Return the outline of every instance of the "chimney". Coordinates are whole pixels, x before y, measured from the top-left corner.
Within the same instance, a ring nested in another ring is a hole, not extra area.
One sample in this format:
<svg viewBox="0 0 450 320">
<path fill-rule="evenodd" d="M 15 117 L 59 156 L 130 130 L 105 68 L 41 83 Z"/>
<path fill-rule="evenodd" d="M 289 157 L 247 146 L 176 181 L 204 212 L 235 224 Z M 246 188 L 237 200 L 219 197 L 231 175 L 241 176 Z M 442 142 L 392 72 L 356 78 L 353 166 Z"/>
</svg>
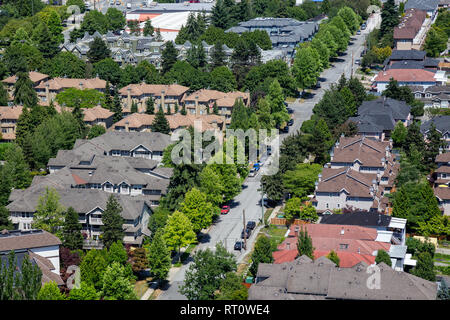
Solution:
<svg viewBox="0 0 450 320">
<path fill-rule="evenodd" d="M 379 213 L 378 218 L 377 224 L 380 225 L 381 223 L 381 213 L 380 215 Z"/>
<path fill-rule="evenodd" d="M 383 157 L 381 160 L 381 165 L 384 166 L 386 161 L 386 158 Z"/>
<path fill-rule="evenodd" d="M 360 251 L 361 253 L 359 246 L 358 248 L 358 252 L 357 250 L 358 254 L 360 254 Z"/>
<path fill-rule="evenodd" d="M 340 235 L 344 235 L 345 231 L 345 230 L 343 226 L 340 232 Z"/>
<path fill-rule="evenodd" d="M 443 149 L 441 146 L 439 149 L 439 154 L 442 154 L 443 153 Z"/>
<path fill-rule="evenodd" d="M 130 106 L 130 109 L 132 104 L 131 97 L 131 89 L 129 86 L 127 89 L 127 105 Z"/>
<path fill-rule="evenodd" d="M 389 158 L 390 153 L 389 150 L 389 146 L 386 146 L 385 151 L 386 159 Z"/>
<path fill-rule="evenodd" d="M 318 182 L 321 182 L 322 176 L 321 172 L 318 176 Z"/>
<path fill-rule="evenodd" d="M 125 132 L 129 132 L 129 121 L 127 121 L 129 120 L 125 121 Z"/>
<path fill-rule="evenodd" d="M 287 242 L 286 245 L 287 250 L 290 250 L 290 242 Z"/>
<path fill-rule="evenodd" d="M 197 96 L 195 96 L 195 111 L 196 109 L 195 114 L 198 115 L 200 113 L 198 100 L 200 98 Z"/>
<path fill-rule="evenodd" d="M 49 88 L 49 84 L 48 81 L 45 85 L 45 90 L 46 102 L 47 100 L 50 104 L 50 95 Z"/>
<path fill-rule="evenodd" d="M 318 181 L 316 181 L 315 184 L 315 190 L 317 190 L 318 186 Z"/>
<path fill-rule="evenodd" d="M 165 90 L 161 90 L 161 107 L 165 113 L 166 112 L 168 111 L 164 109 L 165 105 Z M 167 107 L 170 108 L 170 107 L 171 106 Z"/>
<path fill-rule="evenodd" d="M 330 153 L 330 159 L 332 162 L 334 157 L 334 153 L 333 149 Z"/>
</svg>

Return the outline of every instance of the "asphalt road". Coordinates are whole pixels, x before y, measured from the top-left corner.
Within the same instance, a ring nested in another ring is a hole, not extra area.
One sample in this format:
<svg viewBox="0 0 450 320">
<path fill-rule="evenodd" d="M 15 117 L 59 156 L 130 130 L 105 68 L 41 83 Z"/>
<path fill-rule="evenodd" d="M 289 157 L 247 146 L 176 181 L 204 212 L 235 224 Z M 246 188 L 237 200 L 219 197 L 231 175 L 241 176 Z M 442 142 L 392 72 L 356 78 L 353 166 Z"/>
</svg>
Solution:
<svg viewBox="0 0 450 320">
<path fill-rule="evenodd" d="M 260 202 L 261 194 L 258 190 L 260 187 L 260 175 L 247 179 L 243 185 L 243 191 L 236 197 L 229 214 L 221 216 L 219 220 L 212 226 L 204 240 L 198 246 L 198 250 L 209 248 L 214 249 L 216 244 L 221 241 L 228 251 L 234 253 L 238 262 L 242 261 L 245 255 L 253 245 L 260 226 L 251 234 L 250 238 L 247 242 L 247 251 L 234 251 L 234 242 L 239 239 L 243 228 L 243 213 L 244 209 L 246 221 L 252 220 L 258 223 L 262 217 Z M 379 17 L 368 21 L 368 27 L 361 34 L 353 37 L 352 43 L 349 47 L 346 55 L 339 57 L 338 62 L 333 62 L 333 66 L 322 73 L 321 77 L 323 81 L 320 89 L 313 91 L 313 97 L 302 101 L 298 99 L 289 105 L 294 109 L 294 123 L 288 134 L 282 134 L 280 140 L 284 139 L 287 135 L 294 133 L 300 128 L 303 121 L 308 120 L 311 116 L 314 105 L 319 102 L 324 93 L 325 89 L 329 88 L 332 83 L 336 83 L 343 72 L 349 78 L 352 71 L 352 62 L 360 57 L 366 35 L 379 23 Z M 184 281 L 185 273 L 191 263 L 189 262 L 183 265 L 177 273 L 172 276 L 167 287 L 163 289 L 162 294 L 157 298 L 160 300 L 186 300 L 186 298 L 177 291 Z M 358 67 L 353 63 L 354 70 Z"/>
</svg>

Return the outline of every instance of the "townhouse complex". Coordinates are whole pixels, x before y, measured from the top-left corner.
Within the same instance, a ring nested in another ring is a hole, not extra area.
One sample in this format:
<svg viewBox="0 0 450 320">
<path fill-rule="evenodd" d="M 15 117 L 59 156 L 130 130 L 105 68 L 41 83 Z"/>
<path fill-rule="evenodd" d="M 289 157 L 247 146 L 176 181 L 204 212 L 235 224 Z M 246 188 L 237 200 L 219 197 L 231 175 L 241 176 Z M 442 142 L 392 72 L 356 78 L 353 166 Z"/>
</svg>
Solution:
<svg viewBox="0 0 450 320">
<path fill-rule="evenodd" d="M 382 141 L 369 137 L 363 136 L 345 137 L 341 136 L 332 149 L 331 154 L 331 161 L 325 165 L 323 171 L 319 175 L 312 202 L 318 212 L 330 212 L 337 210 L 347 209 L 388 213 L 389 209 L 387 195 L 394 189 L 394 182 L 399 169 L 400 165 L 392 151 L 392 141 Z"/>
<path fill-rule="evenodd" d="M 60 198 L 60 202 L 65 208 L 73 207 L 78 214 L 85 240 L 85 247 L 97 247 L 102 245 L 100 239 L 102 221 L 101 216 L 105 209 L 110 194 L 114 193 L 123 209 L 121 214 L 125 221 L 123 226 L 125 233 L 124 242 L 129 244 L 140 245 L 144 235 L 150 235 L 147 226 L 149 217 L 155 207 L 159 205 L 160 198 L 166 193 L 172 173 L 172 169 L 159 166 L 162 157 L 163 151 L 170 143 L 170 137 L 161 133 L 145 132 L 136 133 L 120 132 L 107 132 L 106 134 L 90 140 L 76 140 L 73 150 L 59 150 L 55 158 L 51 158 L 48 163 L 48 170 L 51 174 L 44 176 L 35 176 L 30 187 L 24 190 L 16 189 L 12 191 L 7 208 L 10 213 L 11 219 L 16 228 L 20 230 L 30 230 L 39 200 L 49 189 L 55 189 Z"/>
</svg>

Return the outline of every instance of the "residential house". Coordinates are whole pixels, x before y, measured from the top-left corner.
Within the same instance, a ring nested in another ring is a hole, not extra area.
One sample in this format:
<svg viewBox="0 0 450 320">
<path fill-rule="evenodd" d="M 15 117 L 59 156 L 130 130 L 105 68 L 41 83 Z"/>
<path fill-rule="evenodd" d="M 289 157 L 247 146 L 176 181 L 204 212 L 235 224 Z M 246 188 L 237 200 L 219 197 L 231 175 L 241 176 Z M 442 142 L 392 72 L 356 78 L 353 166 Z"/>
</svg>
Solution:
<svg viewBox="0 0 450 320">
<path fill-rule="evenodd" d="M 427 12 L 423 10 L 420 10 L 413 8 L 406 10 L 397 27 L 394 28 L 393 36 L 395 48 L 399 50 L 420 50 L 425 40 L 428 31 L 431 25 L 431 19 L 427 17 Z"/>
<path fill-rule="evenodd" d="M 178 129 L 187 128 L 191 126 L 202 132 L 209 130 L 217 130 L 221 131 L 225 129 L 223 117 L 215 114 L 209 114 L 200 116 L 190 115 L 182 115 L 179 113 L 176 114 L 164 115 L 169 123 L 170 129 L 173 132 Z M 112 130 L 128 132 L 151 132 L 152 124 L 155 118 L 155 115 L 151 115 L 138 113 L 134 113 L 125 117 L 113 125 Z"/>
<path fill-rule="evenodd" d="M 335 145 L 330 153 L 331 161 L 326 164 L 322 172 L 318 177 L 312 203 L 319 212 L 329 211 L 350 208 L 366 211 L 385 212 L 387 208 L 387 201 L 385 194 L 390 193 L 394 186 L 394 182 L 399 168 L 399 164 L 392 152 L 392 141 L 381 141 L 362 136 L 346 137 L 341 136 L 340 140 Z"/>
<path fill-rule="evenodd" d="M 16 82 L 18 78 L 17 75 L 13 75 L 1 81 L 6 87 L 8 95 L 10 100 L 14 100 L 14 87 Z M 32 71 L 28 73 L 30 79 L 33 84 L 34 89 L 39 83 L 47 81 L 49 79 L 49 75 L 44 74 L 34 71 Z"/>
<path fill-rule="evenodd" d="M 286 238 L 277 248 L 278 250 L 273 253 L 274 263 L 281 263 L 293 261 L 298 253 L 297 244 L 300 229 L 306 231 L 311 238 L 314 249 L 314 254 L 315 258 L 328 255 L 330 251 L 334 251 L 340 259 L 339 267 L 344 268 L 350 268 L 359 263 L 364 262 L 370 265 L 375 263 L 375 259 L 379 250 L 385 251 L 391 256 L 392 267 L 396 270 L 403 271 L 404 265 L 415 265 L 415 261 L 411 260 L 411 255 L 407 256 L 406 253 L 407 248 L 402 241 L 395 237 L 393 231 L 380 230 L 354 225 L 322 224 L 307 224 L 300 226 L 296 225 L 292 225 Z M 402 221 L 404 230 L 406 222 Z"/>
<path fill-rule="evenodd" d="M 434 123 L 435 126 L 438 132 L 441 133 L 443 139 L 447 144 L 444 151 L 449 152 L 450 150 L 450 116 L 446 116 L 442 115 L 433 118 L 429 120 L 422 123 L 420 128 L 421 132 L 424 136 L 425 140 L 428 134 L 432 123 Z"/>
<path fill-rule="evenodd" d="M 412 118 L 410 112 L 412 108 L 403 101 L 396 100 L 389 98 L 383 97 L 376 100 L 368 101 L 364 101 L 358 109 L 358 115 L 355 117 L 350 117 L 348 120 L 357 124 L 358 128 L 358 134 L 363 136 L 372 137 L 382 141 L 390 138 L 391 133 L 394 129 L 397 122 L 400 121 L 407 127 L 410 123 Z"/>
<path fill-rule="evenodd" d="M 241 22 L 238 25 L 227 30 L 224 32 L 232 32 L 240 34 L 257 30 L 263 30 L 267 32 L 271 40 L 273 49 L 279 49 L 285 51 L 287 56 L 288 56 L 292 59 L 295 54 L 295 49 L 298 44 L 301 43 L 312 40 L 313 36 L 318 32 L 319 27 L 319 23 L 315 21 L 299 21 L 295 19 L 289 18 L 258 17 L 247 21 Z"/>
<path fill-rule="evenodd" d="M 16 138 L 16 128 L 19 117 L 22 113 L 23 106 L 6 106 L 4 107 L 0 107 L 0 123 L 1 133 L 0 138 L 1 136 L 1 142 L 13 142 Z"/>
<path fill-rule="evenodd" d="M 450 152 L 440 153 L 436 158 L 437 168 L 433 174 L 434 180 L 434 193 L 438 201 L 440 208 L 444 215 L 450 216 Z"/>
<path fill-rule="evenodd" d="M 201 89 L 190 94 L 184 97 L 182 101 L 188 114 L 193 115 L 204 115 L 213 113 L 214 104 L 217 105 L 220 115 L 225 117 L 226 124 L 230 124 L 232 110 L 237 100 L 241 99 L 245 106 L 249 106 L 250 102 L 250 92 L 241 92 L 237 91 L 231 92 L 223 92 L 215 90 Z"/>
<path fill-rule="evenodd" d="M 131 109 L 132 103 L 136 103 L 138 108 L 138 112 L 142 113 L 146 111 L 146 106 L 147 100 L 151 97 L 154 103 L 155 113 L 161 106 L 166 114 L 170 107 L 171 113 L 175 113 L 176 106 L 178 105 L 181 111 L 181 105 L 184 97 L 189 88 L 187 87 L 176 84 L 165 85 L 157 84 L 148 84 L 142 83 L 140 84 L 131 84 L 120 89 L 119 92 L 122 102 L 123 114 L 126 115 L 131 113 Z"/>
<path fill-rule="evenodd" d="M 38 98 L 40 102 L 46 103 L 50 103 L 50 101 L 55 100 L 57 94 L 69 88 L 74 88 L 82 90 L 87 89 L 91 89 L 96 90 L 100 92 L 105 92 L 106 82 L 98 77 L 90 79 L 63 78 L 57 77 L 46 81 L 42 81 L 39 85 L 35 87 Z"/>
<path fill-rule="evenodd" d="M 438 5 L 439 7 L 440 0 L 408 0 L 405 4 L 405 11 L 409 10 L 410 9 L 414 9 L 426 11 L 428 15 L 433 22 L 436 17 L 437 17 Z"/>
<path fill-rule="evenodd" d="M 394 69 L 390 68 L 390 69 L 380 72 L 372 78 L 372 90 L 382 93 L 387 87 L 391 79 L 397 80 L 399 86 L 422 86 L 426 88 L 431 86 L 435 86 L 447 80 L 441 80 L 440 76 L 433 72 L 422 69 Z"/>
<path fill-rule="evenodd" d="M 405 272 L 396 271 L 384 263 L 378 264 L 380 278 L 379 287 L 372 287 L 367 285 L 374 272 L 374 268 L 362 262 L 351 268 L 339 268 L 330 260 L 324 257 L 313 260 L 304 255 L 294 261 L 280 264 L 273 264 L 259 263 L 255 284 L 250 286 L 248 300 L 326 300 L 330 299 L 361 300 L 436 300 L 437 292 L 437 284 Z"/>
<path fill-rule="evenodd" d="M 0 264 L 8 264 L 8 253 L 14 250 L 17 263 L 17 270 L 14 272 L 21 272 L 23 259 L 27 256 L 32 264 L 38 266 L 42 272 L 41 282 L 44 284 L 53 281 L 59 286 L 64 284 L 60 276 L 60 266 L 59 249 L 61 242 L 59 238 L 44 230 L 14 230 L 12 231 L 4 230 L 0 232 Z"/>
<path fill-rule="evenodd" d="M 450 99 L 450 86 L 444 85 L 440 85 L 438 86 L 433 86 L 425 88 L 421 86 L 415 86 L 410 88 L 414 95 L 416 99 L 424 103 L 424 108 L 428 108 L 432 107 L 437 108 L 448 108 Z"/>
</svg>

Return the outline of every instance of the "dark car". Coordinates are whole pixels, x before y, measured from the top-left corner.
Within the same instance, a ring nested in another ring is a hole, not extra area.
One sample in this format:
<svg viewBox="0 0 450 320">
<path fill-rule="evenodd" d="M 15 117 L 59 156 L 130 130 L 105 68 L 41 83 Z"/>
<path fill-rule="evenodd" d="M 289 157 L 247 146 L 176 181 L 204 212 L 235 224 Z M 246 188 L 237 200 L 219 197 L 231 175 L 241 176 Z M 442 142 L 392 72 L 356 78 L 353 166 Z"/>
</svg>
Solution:
<svg viewBox="0 0 450 320">
<path fill-rule="evenodd" d="M 318 82 L 314 85 L 314 89 L 318 89 L 322 87 L 321 86 L 320 81 L 316 81 Z"/>
<path fill-rule="evenodd" d="M 251 233 L 251 229 L 246 228 L 246 229 L 241 232 L 241 238 L 244 239 L 246 233 L 246 238 L 248 239 L 250 237 Z"/>
<path fill-rule="evenodd" d="M 287 125 L 283 128 L 279 130 L 283 133 L 288 133 L 289 131 L 289 126 Z"/>
<path fill-rule="evenodd" d="M 242 241 L 238 240 L 238 242 L 237 240 L 234 246 L 234 250 L 239 250 L 239 251 L 243 249 L 245 249 L 245 245 L 244 241 Z"/>
<path fill-rule="evenodd" d="M 254 221 L 248 221 L 247 224 L 246 228 L 252 230 L 256 227 L 256 222 Z"/>
<path fill-rule="evenodd" d="M 288 126 L 292 126 L 294 122 L 294 119 L 291 119 L 287 122 Z"/>
<path fill-rule="evenodd" d="M 292 108 L 288 107 L 286 109 L 289 114 L 295 113 L 294 112 L 294 110 Z"/>
</svg>

